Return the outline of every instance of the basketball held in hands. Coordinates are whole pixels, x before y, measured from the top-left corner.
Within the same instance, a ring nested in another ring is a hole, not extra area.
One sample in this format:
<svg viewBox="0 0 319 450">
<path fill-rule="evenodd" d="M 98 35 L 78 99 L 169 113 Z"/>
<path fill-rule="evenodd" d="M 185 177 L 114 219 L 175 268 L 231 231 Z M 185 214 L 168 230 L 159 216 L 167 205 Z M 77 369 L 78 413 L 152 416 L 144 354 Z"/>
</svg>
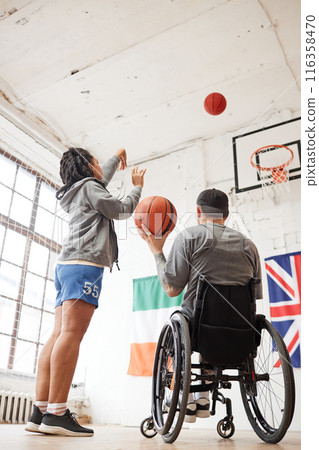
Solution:
<svg viewBox="0 0 319 450">
<path fill-rule="evenodd" d="M 157 237 L 161 237 L 163 235 L 172 231 L 175 227 L 177 219 L 177 214 L 174 205 L 166 198 L 159 196 L 152 196 L 146 198 L 139 203 L 134 212 L 134 221 L 136 226 L 142 229 L 142 224 L 144 224 L 151 233 Z"/>
</svg>

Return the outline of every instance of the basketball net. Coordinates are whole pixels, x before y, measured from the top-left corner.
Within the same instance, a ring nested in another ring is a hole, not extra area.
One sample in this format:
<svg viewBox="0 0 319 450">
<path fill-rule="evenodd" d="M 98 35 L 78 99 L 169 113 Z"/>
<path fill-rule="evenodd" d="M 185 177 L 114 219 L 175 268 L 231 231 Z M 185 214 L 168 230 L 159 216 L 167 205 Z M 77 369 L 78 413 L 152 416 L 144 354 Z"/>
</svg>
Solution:
<svg viewBox="0 0 319 450">
<path fill-rule="evenodd" d="M 294 156 L 293 151 L 288 147 L 281 145 L 268 145 L 270 146 L 265 146 L 253 152 L 250 161 L 253 167 L 257 170 L 258 178 L 261 183 L 262 188 L 265 195 L 275 200 L 279 197 L 282 192 L 286 193 L 289 192 L 289 183 L 286 182 L 289 180 L 289 166 L 293 160 Z"/>
</svg>

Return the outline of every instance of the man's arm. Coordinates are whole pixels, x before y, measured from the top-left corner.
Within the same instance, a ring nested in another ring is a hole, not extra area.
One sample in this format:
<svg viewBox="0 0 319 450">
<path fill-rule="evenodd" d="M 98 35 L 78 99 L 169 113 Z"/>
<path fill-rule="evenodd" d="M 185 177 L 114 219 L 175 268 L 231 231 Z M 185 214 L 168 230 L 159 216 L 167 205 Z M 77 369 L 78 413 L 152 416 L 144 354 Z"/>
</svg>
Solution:
<svg viewBox="0 0 319 450">
<path fill-rule="evenodd" d="M 183 239 L 181 235 L 175 240 L 167 261 L 163 253 L 163 247 L 169 233 L 167 233 L 161 237 L 156 237 L 142 224 L 143 231 L 139 229 L 139 233 L 141 236 L 147 243 L 155 259 L 159 279 L 166 293 L 170 297 L 174 297 L 178 295 L 182 292 L 188 281 L 189 275 L 189 269 L 187 257 L 185 257 L 185 251 Z M 177 284 L 174 283 L 176 279 Z"/>
<path fill-rule="evenodd" d="M 156 263 L 158 276 L 161 283 L 166 293 L 169 297 L 175 297 L 179 295 L 183 290 L 183 288 L 180 288 L 173 285 L 171 281 L 170 283 L 167 278 L 165 273 L 166 259 L 163 253 L 155 253 L 154 255 Z"/>
</svg>

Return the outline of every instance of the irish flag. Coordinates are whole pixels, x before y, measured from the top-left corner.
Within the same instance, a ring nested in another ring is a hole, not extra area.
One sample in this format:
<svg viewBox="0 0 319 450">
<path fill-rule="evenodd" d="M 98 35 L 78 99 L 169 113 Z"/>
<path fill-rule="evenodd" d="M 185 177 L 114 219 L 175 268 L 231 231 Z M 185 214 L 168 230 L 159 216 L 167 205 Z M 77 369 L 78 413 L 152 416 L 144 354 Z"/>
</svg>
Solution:
<svg viewBox="0 0 319 450">
<path fill-rule="evenodd" d="M 151 276 L 133 280 L 133 301 L 132 324 L 132 332 L 130 361 L 128 371 L 128 375 L 141 376 L 152 376 L 154 356 L 158 338 L 163 325 L 174 311 L 178 309 L 182 301 L 183 293 L 176 297 L 168 297 L 161 285 L 157 276 Z"/>
</svg>

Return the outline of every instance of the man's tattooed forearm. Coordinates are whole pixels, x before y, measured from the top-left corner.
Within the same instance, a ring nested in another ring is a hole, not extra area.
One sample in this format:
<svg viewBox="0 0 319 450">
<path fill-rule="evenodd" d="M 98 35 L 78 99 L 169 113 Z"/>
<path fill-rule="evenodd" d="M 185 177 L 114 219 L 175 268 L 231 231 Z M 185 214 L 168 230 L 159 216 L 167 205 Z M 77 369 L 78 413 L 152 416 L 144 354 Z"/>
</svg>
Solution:
<svg viewBox="0 0 319 450">
<path fill-rule="evenodd" d="M 167 278 L 165 274 L 165 270 L 166 260 L 165 256 L 161 253 L 154 254 L 157 267 L 158 276 L 161 283 L 165 291 L 170 297 L 174 297 L 180 294 L 182 290 L 171 284 L 169 284 Z"/>
</svg>

